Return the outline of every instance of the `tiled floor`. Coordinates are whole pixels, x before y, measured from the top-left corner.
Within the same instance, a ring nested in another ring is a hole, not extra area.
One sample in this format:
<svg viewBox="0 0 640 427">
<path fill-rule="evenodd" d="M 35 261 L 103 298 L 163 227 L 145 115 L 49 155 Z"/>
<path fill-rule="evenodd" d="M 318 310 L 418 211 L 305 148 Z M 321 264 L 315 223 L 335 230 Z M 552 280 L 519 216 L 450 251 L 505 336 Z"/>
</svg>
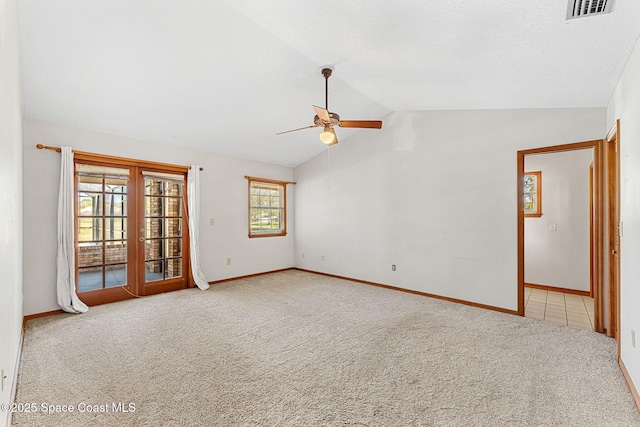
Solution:
<svg viewBox="0 0 640 427">
<path fill-rule="evenodd" d="M 525 317 L 576 327 L 593 330 L 594 308 L 594 299 L 589 297 L 559 292 L 549 291 L 525 287 Z"/>
</svg>

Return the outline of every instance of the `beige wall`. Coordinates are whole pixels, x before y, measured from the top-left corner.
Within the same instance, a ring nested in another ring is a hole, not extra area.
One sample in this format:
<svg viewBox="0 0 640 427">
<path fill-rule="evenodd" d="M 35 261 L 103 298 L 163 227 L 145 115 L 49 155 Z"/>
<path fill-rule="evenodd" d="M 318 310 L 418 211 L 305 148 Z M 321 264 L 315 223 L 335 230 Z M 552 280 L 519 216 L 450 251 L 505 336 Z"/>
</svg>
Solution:
<svg viewBox="0 0 640 427">
<path fill-rule="evenodd" d="M 0 266 L 2 277 L 0 284 L 0 366 L 7 377 L 0 392 L 0 403 L 9 402 L 13 381 L 22 323 L 22 199 L 21 100 L 19 69 L 19 49 L 17 25 L 17 2 L 13 0 L 0 0 L 0 191 Z M 7 420 L 5 412 L 0 411 L 0 426 L 4 426 Z"/>
<path fill-rule="evenodd" d="M 621 343 L 621 357 L 635 385 L 640 392 L 640 237 L 640 41 L 635 47 L 615 90 L 608 107 L 608 129 L 615 125 L 615 119 L 620 119 L 620 197 L 622 232 L 620 243 L 621 282 L 620 297 L 621 305 L 620 309 L 621 315 L 620 331 Z M 631 338 L 633 330 L 636 334 L 636 344 L 634 348 Z"/>
</svg>

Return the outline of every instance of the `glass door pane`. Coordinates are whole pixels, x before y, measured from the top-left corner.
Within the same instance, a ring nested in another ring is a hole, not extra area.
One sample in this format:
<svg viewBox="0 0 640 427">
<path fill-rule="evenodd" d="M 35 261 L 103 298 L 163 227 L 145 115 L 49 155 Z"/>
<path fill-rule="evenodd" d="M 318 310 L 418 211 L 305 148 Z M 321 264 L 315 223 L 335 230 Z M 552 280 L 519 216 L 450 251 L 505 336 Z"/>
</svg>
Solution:
<svg viewBox="0 0 640 427">
<path fill-rule="evenodd" d="M 79 293 L 117 287 L 127 286 L 127 232 L 128 220 L 127 215 L 128 193 L 128 169 L 123 169 L 77 164 L 77 237 L 78 245 L 77 260 L 78 272 L 77 289 Z"/>
<path fill-rule="evenodd" d="M 144 174 L 144 222 L 145 258 L 144 262 L 145 268 L 145 283 L 157 282 L 182 277 L 183 250 L 182 219 L 184 206 L 182 198 L 183 192 L 183 175 L 153 174 L 148 175 Z"/>
</svg>

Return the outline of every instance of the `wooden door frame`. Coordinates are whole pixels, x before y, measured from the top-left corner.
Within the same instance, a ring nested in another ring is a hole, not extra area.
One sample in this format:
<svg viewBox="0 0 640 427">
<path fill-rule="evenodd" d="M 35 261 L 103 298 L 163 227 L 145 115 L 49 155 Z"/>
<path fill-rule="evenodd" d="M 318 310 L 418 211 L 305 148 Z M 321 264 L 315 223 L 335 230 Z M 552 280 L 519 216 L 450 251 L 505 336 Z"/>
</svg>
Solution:
<svg viewBox="0 0 640 427">
<path fill-rule="evenodd" d="M 99 165 L 110 167 L 121 167 L 154 170 L 178 174 L 184 174 L 185 178 L 182 201 L 183 205 L 183 251 L 187 266 L 186 271 L 183 270 L 184 288 L 193 287 L 194 283 L 190 268 L 189 243 L 189 236 L 187 204 L 187 194 L 186 190 L 188 166 L 184 166 L 98 154 L 74 151 L 74 163 L 83 163 Z M 124 300 L 167 291 L 164 287 L 160 286 L 150 292 L 141 293 L 140 290 L 144 288 L 144 284 L 129 282 L 134 276 L 128 270 L 127 279 L 130 290 L 120 286 L 101 290 L 78 293 L 79 299 L 89 306 Z M 128 265 L 135 259 L 139 259 L 141 249 L 138 239 L 138 233 L 129 232 L 127 236 L 128 256 Z M 129 203 L 127 207 L 130 218 L 139 218 L 142 213 L 137 203 Z M 136 200 L 140 198 L 139 189 L 132 185 L 128 194 L 130 200 Z M 75 205 L 75 218 L 78 214 L 77 197 L 74 193 Z M 75 256 L 78 260 L 78 245 L 76 240 Z M 75 271 L 77 284 L 78 269 L 76 265 Z M 77 192 L 77 181 L 73 191 Z M 141 254 L 144 258 L 144 248 Z"/>
<path fill-rule="evenodd" d="M 620 353 L 620 339 L 619 335 L 620 315 L 619 311 L 620 303 L 619 287 L 620 283 L 620 241 L 619 237 L 620 211 L 620 199 L 619 195 L 620 183 L 619 169 L 620 165 L 620 120 L 618 119 L 605 138 L 606 176 L 606 207 L 609 217 L 607 226 L 608 236 L 608 252 L 609 264 L 607 277 L 608 281 L 608 292 L 609 310 L 607 335 L 617 340 L 618 348 L 618 356 Z"/>
<path fill-rule="evenodd" d="M 524 252 L 524 212 L 522 204 L 523 196 L 523 187 L 524 171 L 525 156 L 534 154 L 553 153 L 593 148 L 594 152 L 594 190 L 595 194 L 594 207 L 594 226 L 592 231 L 594 238 L 594 249 L 592 254 L 593 270 L 593 276 L 592 280 L 594 289 L 594 330 L 598 332 L 604 332 L 603 317 L 603 285 L 604 263 L 603 250 L 604 228 L 603 224 L 604 212 L 604 201 L 603 192 L 604 188 L 603 139 L 582 142 L 517 151 L 517 223 L 518 279 L 518 314 L 524 317 L 524 309 L 525 305 L 524 298 L 525 285 L 524 269 L 525 265 Z"/>
</svg>

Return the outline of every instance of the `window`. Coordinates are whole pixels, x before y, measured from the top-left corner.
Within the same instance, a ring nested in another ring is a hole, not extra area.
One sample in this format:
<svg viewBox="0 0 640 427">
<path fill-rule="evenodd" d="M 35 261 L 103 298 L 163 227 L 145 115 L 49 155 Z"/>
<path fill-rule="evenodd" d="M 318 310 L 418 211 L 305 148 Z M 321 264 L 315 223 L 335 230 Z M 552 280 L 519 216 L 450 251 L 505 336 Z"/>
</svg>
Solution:
<svg viewBox="0 0 640 427">
<path fill-rule="evenodd" d="M 541 191 L 542 193 L 541 184 L 541 174 L 540 170 L 535 172 L 526 172 L 524 175 L 523 204 L 525 217 L 542 217 L 541 204 Z"/>
<path fill-rule="evenodd" d="M 289 182 L 280 181 L 251 177 L 247 177 L 249 185 L 249 237 L 258 237 L 281 236 L 286 235 L 286 186 Z"/>
</svg>

